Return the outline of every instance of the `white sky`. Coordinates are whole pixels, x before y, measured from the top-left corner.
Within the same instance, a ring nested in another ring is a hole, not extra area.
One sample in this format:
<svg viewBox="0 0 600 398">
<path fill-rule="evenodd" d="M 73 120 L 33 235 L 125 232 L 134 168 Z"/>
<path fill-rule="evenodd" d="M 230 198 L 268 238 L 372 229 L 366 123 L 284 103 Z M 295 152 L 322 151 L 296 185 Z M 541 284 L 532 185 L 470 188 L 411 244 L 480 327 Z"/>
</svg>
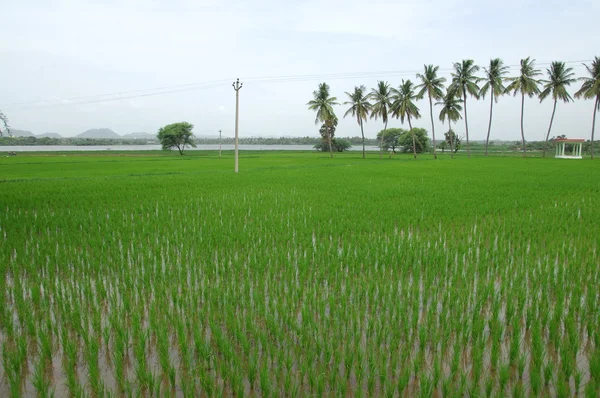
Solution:
<svg viewBox="0 0 600 398">
<path fill-rule="evenodd" d="M 374 88 L 379 77 L 398 87 L 402 78 L 415 80 L 414 71 L 421 71 L 424 63 L 440 65 L 448 79 L 452 63 L 468 57 L 485 67 L 491 58 L 501 57 L 507 65 L 517 65 L 522 57 L 531 56 L 541 65 L 556 60 L 570 61 L 591 60 L 600 50 L 600 36 L 596 23 L 600 8 L 598 0 L 557 1 L 553 0 L 488 2 L 484 0 L 362 1 L 350 0 L 232 1 L 178 0 L 170 1 L 114 0 L 102 1 L 0 0 L 0 106 L 15 128 L 40 133 L 53 131 L 69 137 L 88 129 L 106 127 L 120 134 L 143 131 L 154 134 L 162 125 L 184 120 L 194 124 L 197 136 L 214 135 L 220 128 L 227 137 L 233 135 L 235 98 L 231 83 L 236 77 L 246 81 L 240 93 L 240 136 L 317 136 L 313 113 L 305 107 L 319 81 L 326 80 L 341 103 L 347 100 L 344 91 L 351 92 L 356 84 Z M 572 104 L 559 104 L 552 133 L 588 138 L 590 134 L 593 102 L 580 100 Z M 168 94 L 78 105 L 65 99 L 222 80 L 227 81 L 211 87 Z M 495 106 L 491 138 L 519 140 L 520 98 L 504 96 Z M 540 105 L 537 99 L 525 99 L 525 131 L 527 140 L 544 139 L 552 107 L 550 99 Z M 252 77 L 338 74 L 383 71 L 409 71 L 402 75 L 374 75 L 362 78 L 269 82 L 252 81 Z M 470 139 L 484 139 L 487 131 L 489 100 L 468 103 Z M 361 135 L 355 119 L 341 120 L 336 136 Z M 418 103 L 424 117 L 413 124 L 430 130 L 428 101 Z M 368 120 L 364 133 L 371 138 L 382 129 L 381 121 Z M 67 106 L 14 105 L 35 101 L 49 101 L 46 105 L 62 104 Z M 437 133 L 441 135 L 443 128 L 437 118 L 440 109 L 434 109 Z M 574 70 L 579 77 L 585 72 L 580 63 L 573 63 Z M 455 129 L 463 136 L 465 124 L 461 121 Z M 400 121 L 392 120 L 388 127 L 401 127 Z M 346 106 L 335 109 L 341 119 Z"/>
</svg>

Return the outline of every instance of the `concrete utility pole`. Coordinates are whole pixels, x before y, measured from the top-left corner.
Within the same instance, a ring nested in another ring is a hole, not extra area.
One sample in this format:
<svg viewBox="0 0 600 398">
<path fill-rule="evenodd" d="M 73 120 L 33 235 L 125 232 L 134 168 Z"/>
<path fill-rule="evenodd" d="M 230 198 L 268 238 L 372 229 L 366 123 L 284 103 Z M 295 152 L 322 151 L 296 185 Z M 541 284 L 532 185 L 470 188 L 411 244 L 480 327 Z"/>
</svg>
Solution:
<svg viewBox="0 0 600 398">
<path fill-rule="evenodd" d="M 242 87 L 243 83 L 239 83 L 239 77 L 232 85 L 236 93 L 236 106 L 235 129 L 235 173 L 238 173 L 239 168 L 238 167 L 238 136 L 239 114 L 239 91 Z"/>
<path fill-rule="evenodd" d="M 221 158 L 221 130 L 219 130 L 219 158 Z"/>
</svg>

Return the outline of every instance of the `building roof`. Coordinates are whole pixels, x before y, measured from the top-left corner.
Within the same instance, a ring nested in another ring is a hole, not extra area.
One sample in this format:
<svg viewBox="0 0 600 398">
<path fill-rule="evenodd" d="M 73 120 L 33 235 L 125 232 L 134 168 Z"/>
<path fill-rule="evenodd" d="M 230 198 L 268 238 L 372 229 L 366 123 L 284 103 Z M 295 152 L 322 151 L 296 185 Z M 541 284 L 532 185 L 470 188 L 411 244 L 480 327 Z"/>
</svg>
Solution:
<svg viewBox="0 0 600 398">
<path fill-rule="evenodd" d="M 581 143 L 585 142 L 585 139 L 577 138 L 559 138 L 554 140 L 555 143 L 561 142 L 570 143 Z"/>
</svg>

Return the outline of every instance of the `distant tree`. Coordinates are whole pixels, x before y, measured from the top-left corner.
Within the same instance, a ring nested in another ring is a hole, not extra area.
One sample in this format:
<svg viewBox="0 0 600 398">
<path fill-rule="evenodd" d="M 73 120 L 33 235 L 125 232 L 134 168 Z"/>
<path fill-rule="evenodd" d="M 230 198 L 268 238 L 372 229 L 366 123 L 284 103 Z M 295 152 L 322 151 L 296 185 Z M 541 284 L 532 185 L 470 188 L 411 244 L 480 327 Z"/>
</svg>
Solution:
<svg viewBox="0 0 600 398">
<path fill-rule="evenodd" d="M 438 148 L 442 149 L 442 153 L 444 153 L 446 148 L 448 148 L 449 144 L 448 144 L 445 139 L 438 144 Z"/>
<path fill-rule="evenodd" d="M 333 109 L 333 105 L 338 105 L 336 97 L 331 97 L 329 92 L 330 88 L 325 82 L 319 84 L 318 89 L 313 92 L 313 99 L 306 104 L 310 110 L 316 111 L 316 115 L 315 124 L 322 123 L 328 127 L 331 127 L 335 119 L 337 125 L 337 118 Z M 328 135 L 327 138 L 331 158 L 333 158 L 332 137 Z M 331 129 L 325 129 L 326 133 Z"/>
<path fill-rule="evenodd" d="M 444 134 L 445 138 L 445 142 L 452 148 L 452 152 L 455 153 L 460 149 L 461 145 L 462 138 L 458 137 L 454 131 L 450 130 Z"/>
<path fill-rule="evenodd" d="M 350 141 L 346 139 L 340 138 L 332 138 L 332 147 L 335 152 L 343 152 L 347 150 L 353 146 Z M 329 150 L 328 145 L 324 140 L 314 146 L 314 149 L 324 152 L 328 152 Z"/>
<path fill-rule="evenodd" d="M 490 92 L 490 112 L 488 128 L 485 147 L 485 156 L 489 155 L 488 154 L 489 139 L 491 130 L 492 120 L 493 104 L 498 101 L 498 97 L 504 94 L 505 88 L 503 84 L 504 78 L 509 68 L 503 64 L 503 62 L 500 58 L 490 59 L 489 67 L 484 68 L 485 77 L 478 80 L 486 83 L 480 88 L 480 96 L 484 99 L 488 91 Z"/>
<path fill-rule="evenodd" d="M 442 106 L 439 117 L 443 123 L 447 118 L 449 126 L 449 131 L 452 131 L 451 122 L 457 122 L 461 117 L 460 113 L 462 110 L 462 106 L 459 104 L 463 101 L 459 98 L 458 98 L 453 90 L 449 88 L 443 100 L 435 104 Z M 451 139 L 450 144 L 451 155 L 453 158 L 454 151 L 453 140 Z"/>
<path fill-rule="evenodd" d="M 427 92 L 430 108 L 430 114 L 432 131 L 433 145 L 433 151 L 434 159 L 437 159 L 435 136 L 435 129 L 434 124 L 432 99 L 439 100 L 443 99 L 443 93 L 445 78 L 436 76 L 440 66 L 424 65 L 424 74 L 417 74 L 417 78 L 421 80 L 421 84 L 417 85 L 415 89 L 420 89 L 418 95 L 419 99 L 424 97 L 425 92 Z"/>
<path fill-rule="evenodd" d="M 327 145 L 331 154 L 334 149 L 335 132 L 338 124 L 338 119 L 334 118 L 329 120 L 321 126 L 320 130 L 319 130 L 321 137 L 322 142 Z"/>
<path fill-rule="evenodd" d="M 384 129 L 377 134 L 377 138 L 380 140 L 383 150 L 387 151 L 387 150 L 391 149 L 390 158 L 392 153 L 396 153 L 396 148 L 400 147 L 399 140 L 400 136 L 407 132 L 406 130 L 399 128 L 392 128 L 388 129 Z"/>
<path fill-rule="evenodd" d="M 411 131 L 405 131 L 400 135 L 398 139 L 398 143 L 402 148 L 402 152 L 407 153 L 411 152 L 415 153 L 424 153 L 430 150 L 430 146 L 429 139 L 427 136 L 427 130 L 423 128 L 418 128 L 414 127 Z M 413 144 L 415 146 L 413 149 Z"/>
<path fill-rule="evenodd" d="M 4 128 L 3 130 L 1 126 L 0 127 L 0 137 L 4 136 L 2 135 L 4 134 L 11 135 L 10 129 L 8 125 L 8 119 L 0 110 L 0 122 L 3 124 Z"/>
<path fill-rule="evenodd" d="M 369 101 L 369 96 L 365 94 L 366 89 L 364 85 L 356 86 L 353 93 L 344 92 L 349 98 L 351 100 L 343 103 L 350 106 L 344 115 L 344 117 L 350 114 L 356 117 L 358 123 L 361 129 L 363 151 L 362 152 L 363 160 L 365 157 L 365 142 L 363 126 L 363 121 L 365 121 L 371 112 L 372 106 Z"/>
<path fill-rule="evenodd" d="M 474 75 L 479 70 L 479 66 L 475 65 L 473 60 L 464 60 L 460 63 L 454 63 L 455 72 L 451 74 L 453 79 L 450 87 L 450 91 L 454 91 L 455 95 L 462 99 L 464 104 L 464 114 L 468 156 L 470 156 L 469 133 L 467 115 L 467 94 L 469 94 L 478 100 L 480 90 L 477 84 L 479 78 Z"/>
<path fill-rule="evenodd" d="M 512 91 L 515 96 L 520 92 L 522 97 L 521 112 L 521 126 L 522 146 L 523 156 L 526 156 L 526 150 L 523 124 L 524 114 L 524 101 L 525 95 L 532 97 L 540 92 L 539 87 L 540 81 L 534 78 L 542 73 L 534 67 L 535 61 L 528 57 L 520 61 L 520 76 L 507 79 L 511 82 L 506 89 L 507 93 Z"/>
<path fill-rule="evenodd" d="M 193 125 L 187 122 L 181 122 L 168 125 L 160 128 L 157 137 L 161 143 L 163 150 L 170 150 L 176 147 L 182 156 L 187 146 L 196 147 L 194 141 L 194 137 L 192 133 Z"/>
<path fill-rule="evenodd" d="M 416 151 L 416 139 L 412 128 L 411 117 L 417 119 L 421 117 L 419 110 L 414 101 L 416 101 L 417 97 L 414 84 L 409 80 L 405 80 L 403 79 L 399 89 L 393 89 L 392 115 L 400 118 L 402 123 L 404 123 L 405 117 L 407 119 L 412 137 L 413 143 L 412 147 L 413 149 L 413 158 L 417 158 Z"/>
<path fill-rule="evenodd" d="M 392 94 L 390 86 L 387 82 L 381 81 L 377 81 L 377 87 L 372 89 L 369 95 L 372 102 L 371 118 L 378 119 L 376 118 L 381 117 L 384 124 L 384 130 L 387 130 L 389 108 L 391 107 L 391 96 Z M 383 142 L 380 140 L 380 159 L 382 158 Z"/>
<path fill-rule="evenodd" d="M 550 69 L 547 69 L 548 80 L 541 80 L 544 85 L 539 97 L 541 102 L 551 95 L 553 99 L 553 109 L 543 150 L 543 157 L 546 156 L 548 142 L 555 114 L 557 102 L 559 99 L 566 103 L 572 101 L 573 99 L 567 90 L 567 86 L 568 86 L 577 80 L 574 77 L 573 68 L 567 67 L 564 62 L 555 61 L 551 63 Z"/>
<path fill-rule="evenodd" d="M 584 64 L 590 76 L 591 77 L 581 77 L 579 80 L 583 81 L 581 88 L 575 93 L 575 98 L 594 99 L 595 101 L 593 112 L 591 139 L 590 149 L 592 160 L 594 157 L 594 137 L 596 114 L 600 109 L 600 57 L 596 56 L 590 65 Z"/>
</svg>

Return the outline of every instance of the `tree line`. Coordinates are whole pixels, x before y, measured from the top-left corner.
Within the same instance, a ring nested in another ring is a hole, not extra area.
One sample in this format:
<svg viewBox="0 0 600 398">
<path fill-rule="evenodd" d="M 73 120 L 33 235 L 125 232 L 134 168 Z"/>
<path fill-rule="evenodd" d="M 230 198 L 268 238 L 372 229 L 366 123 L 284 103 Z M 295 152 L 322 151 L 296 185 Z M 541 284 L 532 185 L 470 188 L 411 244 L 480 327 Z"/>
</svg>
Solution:
<svg viewBox="0 0 600 398">
<path fill-rule="evenodd" d="M 410 121 L 421 118 L 420 110 L 415 102 L 428 96 L 433 144 L 433 157 L 437 158 L 433 107 L 440 106 L 439 119 L 442 123 L 448 122 L 449 133 L 452 131 L 452 123 L 457 123 L 459 119 L 464 119 L 466 136 L 466 149 L 469 158 L 471 148 L 469 139 L 467 98 L 484 99 L 489 94 L 490 101 L 489 120 L 485 148 L 485 156 L 487 157 L 493 116 L 493 106 L 503 94 L 521 95 L 520 129 L 521 135 L 521 148 L 525 157 L 527 149 L 523 124 L 525 104 L 525 97 L 537 97 L 541 103 L 548 98 L 553 99 L 553 108 L 543 149 L 545 157 L 558 101 L 570 102 L 574 99 L 569 93 L 568 86 L 580 80 L 581 86 L 574 94 L 575 98 L 593 99 L 594 103 L 591 134 L 591 158 L 594 158 L 594 137 L 596 112 L 600 109 L 600 57 L 596 56 L 589 65 L 584 63 L 588 76 L 576 78 L 572 68 L 560 61 L 552 62 L 546 70 L 546 79 L 539 78 L 543 73 L 535 67 L 535 60 L 528 57 L 521 60 L 519 75 L 513 77 L 507 76 L 509 69 L 500 58 L 491 59 L 489 65 L 483 68 L 483 77 L 476 74 L 482 69 L 469 59 L 454 63 L 451 81 L 445 88 L 446 78 L 438 76 L 439 66 L 424 65 L 424 71 L 415 75 L 419 84 L 415 85 L 410 79 L 402 81 L 398 88 L 392 87 L 387 81 L 378 81 L 376 87 L 367 92 L 367 88 L 363 85 L 355 87 L 353 92 L 344 92 L 349 100 L 342 103 L 349 106 L 345 112 L 343 117 L 351 116 L 355 118 L 361 130 L 363 150 L 363 158 L 365 158 L 365 142 L 363 124 L 368 119 L 381 119 L 385 127 L 380 135 L 380 159 L 384 148 L 384 138 L 390 116 L 400 119 L 403 124 L 406 119 L 411 134 L 413 158 L 417 158 L 417 137 Z M 315 125 L 321 123 L 320 133 L 329 148 L 330 156 L 333 157 L 334 135 L 338 120 L 333 107 L 340 104 L 335 96 L 331 96 L 329 84 L 323 82 L 318 85 L 318 89 L 313 92 L 313 99 L 307 103 L 308 108 L 316 112 Z M 455 153 L 455 134 L 449 134 L 450 153 Z"/>
</svg>

